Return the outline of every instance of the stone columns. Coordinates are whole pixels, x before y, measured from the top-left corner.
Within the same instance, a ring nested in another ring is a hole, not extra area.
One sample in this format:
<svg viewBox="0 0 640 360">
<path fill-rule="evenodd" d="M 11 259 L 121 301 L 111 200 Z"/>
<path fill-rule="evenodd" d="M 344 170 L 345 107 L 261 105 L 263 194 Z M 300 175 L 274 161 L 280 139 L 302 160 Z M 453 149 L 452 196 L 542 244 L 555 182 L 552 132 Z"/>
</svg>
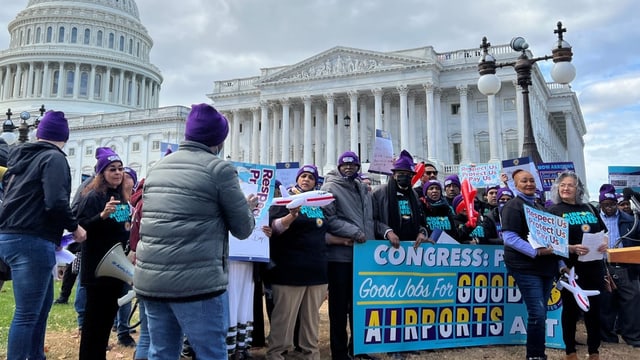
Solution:
<svg viewBox="0 0 640 360">
<path fill-rule="evenodd" d="M 322 159 L 323 155 L 322 140 L 322 104 L 320 99 L 316 104 L 315 111 L 315 123 L 314 136 L 315 134 L 314 143 L 315 143 L 314 150 L 314 158 L 313 163 L 320 169 L 322 169 Z"/>
<path fill-rule="evenodd" d="M 474 141 L 470 121 L 468 114 L 468 102 L 467 98 L 468 94 L 468 88 L 466 84 L 456 86 L 460 96 L 460 110 L 459 110 L 461 122 L 461 135 L 462 141 L 461 145 L 462 149 L 461 164 L 468 164 L 472 163 L 472 152 Z"/>
<path fill-rule="evenodd" d="M 313 164 L 312 143 L 312 119 L 311 108 L 312 100 L 311 96 L 307 95 L 303 97 L 304 109 L 304 126 L 302 131 L 304 135 L 303 148 L 303 164 Z"/>
<path fill-rule="evenodd" d="M 24 97 L 27 98 L 32 97 L 34 94 L 33 88 L 34 80 L 34 70 L 35 72 L 34 64 L 33 62 L 29 62 L 28 73 L 27 80 L 26 93 Z"/>
<path fill-rule="evenodd" d="M 61 61 L 59 64 L 57 87 L 57 98 L 62 98 L 63 96 L 64 89 L 64 85 L 66 82 L 66 78 L 64 72 L 65 69 L 64 62 Z"/>
<path fill-rule="evenodd" d="M 301 141 L 302 137 L 301 128 L 302 127 L 300 105 L 294 105 L 293 110 L 293 148 L 292 161 L 300 161 L 301 157 Z"/>
<path fill-rule="evenodd" d="M 336 147 L 335 124 L 334 95 L 331 93 L 325 94 L 326 104 L 327 104 L 326 125 L 326 162 L 324 168 L 323 174 L 325 174 L 336 167 Z"/>
<path fill-rule="evenodd" d="M 350 100 L 350 115 L 351 120 L 350 129 L 350 146 L 349 150 L 358 153 L 358 110 L 357 106 L 358 98 L 358 93 L 355 89 L 347 92 Z"/>
<path fill-rule="evenodd" d="M 408 149 L 409 145 L 408 143 L 409 133 L 409 129 L 407 109 L 407 103 L 408 87 L 405 85 L 400 85 L 397 87 L 400 97 L 400 149 Z"/>
<path fill-rule="evenodd" d="M 268 137 L 269 133 L 269 119 L 268 115 L 269 111 L 268 102 L 264 100 L 260 102 L 261 113 L 260 122 L 261 126 L 260 133 L 260 145 L 259 164 L 269 164 L 269 149 L 268 145 L 269 139 Z"/>
<path fill-rule="evenodd" d="M 232 112 L 233 118 L 231 136 L 230 141 L 231 139 L 231 155 L 230 153 L 232 159 L 236 160 L 236 161 L 240 159 L 239 152 L 239 135 L 240 137 L 239 131 L 241 119 L 240 110 L 234 109 Z"/>
<path fill-rule="evenodd" d="M 374 119 L 375 129 L 383 129 L 382 116 L 382 98 L 384 91 L 380 88 L 375 88 L 371 90 L 374 95 Z"/>
<path fill-rule="evenodd" d="M 80 82 L 81 73 L 80 72 L 80 63 L 75 63 L 74 78 L 74 82 L 72 91 L 73 99 L 78 99 L 78 97 L 80 90 L 79 86 Z"/>
<path fill-rule="evenodd" d="M 252 117 L 252 124 L 251 147 L 251 162 L 256 164 L 260 161 L 258 148 L 259 144 L 259 140 L 260 132 L 259 134 L 260 120 L 260 115 L 258 111 L 261 110 L 257 107 L 251 107 Z"/>
<path fill-rule="evenodd" d="M 437 137 L 436 128 L 436 123 L 434 103 L 434 87 L 433 83 L 425 83 L 424 86 L 426 99 L 427 131 L 427 159 L 429 163 L 434 164 L 437 162 L 436 157 L 436 141 Z"/>
<path fill-rule="evenodd" d="M 282 129 L 281 133 L 282 135 L 282 139 L 281 143 L 282 149 L 281 161 L 286 162 L 291 162 L 291 150 L 290 141 L 291 137 L 290 114 L 290 101 L 287 97 L 280 100 L 282 107 Z"/>
</svg>

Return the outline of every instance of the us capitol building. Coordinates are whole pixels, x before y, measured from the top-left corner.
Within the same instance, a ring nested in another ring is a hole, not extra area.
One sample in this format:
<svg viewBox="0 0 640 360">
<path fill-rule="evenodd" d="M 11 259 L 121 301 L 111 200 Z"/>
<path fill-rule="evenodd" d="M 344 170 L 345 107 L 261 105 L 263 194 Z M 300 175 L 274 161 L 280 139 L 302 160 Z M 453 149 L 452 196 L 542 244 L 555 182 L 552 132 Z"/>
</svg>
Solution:
<svg viewBox="0 0 640 360">
<path fill-rule="evenodd" d="M 494 162 L 519 157 L 522 149 L 524 120 L 522 96 L 513 69 L 498 70 L 502 90 L 495 96 L 496 120 L 490 127 L 487 97 L 479 93 L 477 65 L 482 54 L 479 48 L 438 52 L 430 46 L 389 52 L 383 52 L 337 46 L 293 64 L 259 70 L 259 75 L 235 79 L 217 80 L 207 95 L 215 107 L 228 117 L 231 129 L 225 145 L 226 158 L 236 161 L 270 164 L 293 161 L 316 164 L 322 174 L 335 167 L 337 158 L 345 150 L 355 150 L 364 162 L 371 160 L 376 129 L 384 130 L 392 138 L 395 154 L 407 148 L 416 159 L 435 163 L 442 173 L 456 173 L 458 164 Z M 161 157 L 167 144 L 179 143 L 184 137 L 184 122 L 190 108 L 183 106 L 158 107 L 162 80 L 161 71 L 149 61 L 153 41 L 140 20 L 137 6 L 134 0 L 29 0 L 27 7 L 7 26 L 11 36 L 8 49 L 0 51 L 0 109 L 11 109 L 14 127 L 20 124 L 19 112 L 28 111 L 33 116 L 26 123 L 34 123 L 41 106 L 65 112 L 70 122 L 71 136 L 64 149 L 68 156 L 75 188 L 80 182 L 82 173 L 93 173 L 95 148 L 109 145 L 142 177 Z M 566 85 L 547 83 L 537 65 L 533 67 L 530 94 L 533 129 L 540 154 L 545 162 L 573 161 L 579 176 L 585 178 L 583 137 L 586 129 L 576 94 Z M 491 53 L 499 62 L 514 61 L 521 54 L 504 45 L 491 47 Z"/>
</svg>

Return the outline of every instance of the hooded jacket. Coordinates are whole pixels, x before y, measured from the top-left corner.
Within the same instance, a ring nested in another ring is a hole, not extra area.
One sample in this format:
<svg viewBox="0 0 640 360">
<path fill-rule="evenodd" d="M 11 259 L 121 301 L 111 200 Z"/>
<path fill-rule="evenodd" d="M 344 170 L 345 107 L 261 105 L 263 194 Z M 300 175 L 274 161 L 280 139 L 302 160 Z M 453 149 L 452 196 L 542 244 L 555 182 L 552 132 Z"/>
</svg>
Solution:
<svg viewBox="0 0 640 360">
<path fill-rule="evenodd" d="M 8 169 L 3 178 L 4 199 L 0 212 L 0 233 L 27 234 L 40 237 L 59 245 L 64 229 L 73 232 L 78 228 L 78 222 L 70 208 L 69 201 L 71 189 L 71 179 L 69 166 L 64 152 L 55 145 L 44 141 L 38 141 L 34 143 L 28 143 L 10 148 L 7 164 Z"/>
</svg>

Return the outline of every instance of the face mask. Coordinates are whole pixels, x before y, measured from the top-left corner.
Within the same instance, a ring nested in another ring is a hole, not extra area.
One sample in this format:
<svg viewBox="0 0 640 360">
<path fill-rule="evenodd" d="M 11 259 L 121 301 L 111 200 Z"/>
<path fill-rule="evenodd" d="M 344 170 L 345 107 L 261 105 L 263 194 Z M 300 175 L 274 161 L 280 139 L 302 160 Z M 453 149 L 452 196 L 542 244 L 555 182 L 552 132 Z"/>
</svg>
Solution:
<svg viewBox="0 0 640 360">
<path fill-rule="evenodd" d="M 399 187 L 402 188 L 408 188 L 411 184 L 411 182 L 412 176 L 410 175 L 401 174 L 396 176 L 396 181 Z"/>
</svg>

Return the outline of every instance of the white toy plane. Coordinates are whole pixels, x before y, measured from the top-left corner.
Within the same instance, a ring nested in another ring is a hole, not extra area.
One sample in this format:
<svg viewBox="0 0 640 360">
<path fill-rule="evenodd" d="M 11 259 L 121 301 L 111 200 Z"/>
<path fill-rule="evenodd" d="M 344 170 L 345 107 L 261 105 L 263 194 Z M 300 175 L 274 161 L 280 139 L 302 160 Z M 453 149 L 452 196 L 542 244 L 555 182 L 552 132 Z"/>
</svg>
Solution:
<svg viewBox="0 0 640 360">
<path fill-rule="evenodd" d="M 569 274 L 562 277 L 557 281 L 556 287 L 559 291 L 564 288 L 572 293 L 578 305 L 583 311 L 588 312 L 590 307 L 590 303 L 588 297 L 598 295 L 601 293 L 597 290 L 584 290 L 576 283 L 575 278 L 575 268 L 571 268 Z"/>
<path fill-rule="evenodd" d="M 290 209 L 302 206 L 314 206 L 321 207 L 329 204 L 335 200 L 332 194 L 326 191 L 317 190 L 304 192 L 304 193 L 292 195 L 288 195 L 287 191 L 281 187 L 282 197 L 277 197 L 273 198 L 272 203 L 274 205 L 283 205 Z"/>
</svg>

